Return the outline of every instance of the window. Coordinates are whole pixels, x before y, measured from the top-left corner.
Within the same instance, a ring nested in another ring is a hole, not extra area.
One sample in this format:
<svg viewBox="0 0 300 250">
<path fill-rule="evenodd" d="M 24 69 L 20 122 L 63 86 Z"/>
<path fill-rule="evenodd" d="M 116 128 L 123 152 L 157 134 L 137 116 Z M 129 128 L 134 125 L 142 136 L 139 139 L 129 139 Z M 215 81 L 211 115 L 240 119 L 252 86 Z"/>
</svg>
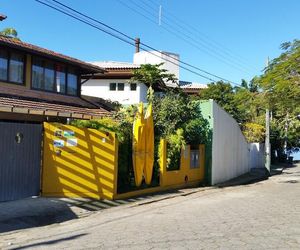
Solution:
<svg viewBox="0 0 300 250">
<path fill-rule="evenodd" d="M 110 83 L 109 88 L 110 91 L 124 91 L 124 83 Z"/>
<path fill-rule="evenodd" d="M 16 53 L 11 53 L 9 63 L 9 81 L 22 84 L 23 83 L 24 69 L 24 56 Z"/>
<path fill-rule="evenodd" d="M 64 66 L 60 65 L 56 65 L 56 92 L 61 93 L 65 93 L 66 91 L 66 70 Z"/>
<path fill-rule="evenodd" d="M 130 90 L 132 91 L 136 91 L 137 87 L 137 84 L 136 83 L 132 83 L 131 85 L 130 83 Z"/>
<path fill-rule="evenodd" d="M 117 90 L 120 91 L 124 91 L 124 83 L 118 83 Z"/>
<path fill-rule="evenodd" d="M 39 58 L 33 58 L 32 65 L 32 88 L 42 90 L 71 95 L 75 95 L 74 96 L 78 94 L 78 77 L 74 68 L 68 67 L 68 68 L 64 65 Z"/>
<path fill-rule="evenodd" d="M 3 49 L 0 49 L 0 80 L 11 82 L 19 84 L 23 84 L 24 82 L 24 55 L 18 53 L 7 51 Z"/>
<path fill-rule="evenodd" d="M 7 81 L 8 63 L 8 56 L 6 51 L 2 50 L 0 50 L 0 80 L 1 80 Z"/>
<path fill-rule="evenodd" d="M 50 62 L 46 61 L 45 63 L 44 74 L 44 78 L 45 90 L 52 91 L 54 91 L 55 90 L 54 85 L 55 74 L 54 69 L 54 64 Z"/>
<path fill-rule="evenodd" d="M 70 69 L 68 70 L 67 79 L 67 94 L 72 95 L 77 95 L 77 75 L 75 73 L 74 69 Z"/>
<path fill-rule="evenodd" d="M 110 91 L 116 91 L 116 83 L 110 83 Z"/>
<path fill-rule="evenodd" d="M 43 61 L 40 59 L 38 59 L 34 58 L 32 64 L 32 86 L 33 88 L 42 89 L 44 88 L 44 85 L 43 80 L 44 76 Z"/>
<path fill-rule="evenodd" d="M 190 152 L 190 167 L 191 169 L 195 168 L 199 168 L 200 166 L 200 156 L 199 145 L 191 145 Z"/>
</svg>

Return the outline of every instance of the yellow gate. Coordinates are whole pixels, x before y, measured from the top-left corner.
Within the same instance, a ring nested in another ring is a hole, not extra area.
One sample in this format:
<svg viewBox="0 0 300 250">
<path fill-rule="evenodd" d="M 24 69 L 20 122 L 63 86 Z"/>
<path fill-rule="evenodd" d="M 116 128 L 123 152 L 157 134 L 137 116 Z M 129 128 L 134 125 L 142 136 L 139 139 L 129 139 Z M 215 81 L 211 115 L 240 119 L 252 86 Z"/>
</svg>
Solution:
<svg viewBox="0 0 300 250">
<path fill-rule="evenodd" d="M 100 199 L 113 199 L 117 191 L 117 164 L 118 144 L 114 133 L 110 132 L 102 132 L 94 129 L 82 128 L 78 128 L 73 126 L 54 123 L 48 123 L 44 122 L 44 139 L 42 185 L 42 194 L 45 196 L 68 197 L 86 197 Z"/>
</svg>

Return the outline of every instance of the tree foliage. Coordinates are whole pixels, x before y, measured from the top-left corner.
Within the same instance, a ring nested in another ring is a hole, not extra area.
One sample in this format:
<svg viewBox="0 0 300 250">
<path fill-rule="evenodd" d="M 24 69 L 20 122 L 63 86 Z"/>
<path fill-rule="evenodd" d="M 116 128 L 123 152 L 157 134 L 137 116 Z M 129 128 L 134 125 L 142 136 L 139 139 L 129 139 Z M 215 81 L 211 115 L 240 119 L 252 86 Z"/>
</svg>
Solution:
<svg viewBox="0 0 300 250">
<path fill-rule="evenodd" d="M 177 80 L 174 74 L 169 73 L 166 69 L 160 67 L 164 64 L 162 63 L 159 64 L 145 64 L 141 65 L 139 69 L 135 69 L 133 72 L 133 75 L 129 82 L 138 82 L 143 83 L 148 86 L 147 98 L 148 102 L 152 102 L 154 97 L 154 90 L 168 91 L 166 84 L 168 82 L 176 83 Z"/>
<path fill-rule="evenodd" d="M 154 113 L 155 135 L 159 138 L 164 138 L 168 140 L 167 155 L 168 169 L 177 169 L 180 165 L 180 152 L 183 146 L 187 144 L 196 145 L 206 143 L 210 131 L 208 122 L 203 118 L 199 106 L 199 102 L 193 100 L 188 96 L 183 93 L 175 91 L 169 91 L 163 97 L 155 96 L 153 105 Z"/>
<path fill-rule="evenodd" d="M 285 142 L 287 142 L 287 150 L 297 150 L 300 145 L 299 136 L 300 138 L 300 123 L 297 117 L 300 112 L 300 40 L 295 40 L 292 42 L 286 42 L 281 45 L 281 49 L 283 49 L 283 53 L 278 57 L 272 60 L 268 67 L 266 67 L 264 73 L 260 79 L 260 88 L 263 90 L 264 100 L 263 104 L 271 110 L 274 123 L 278 132 L 279 149 L 284 147 Z"/>
<path fill-rule="evenodd" d="M 7 28 L 3 29 L 1 32 L 0 30 L 0 34 L 6 36 L 11 37 L 16 40 L 20 40 L 18 36 L 18 35 L 17 31 L 13 28 Z"/>
<path fill-rule="evenodd" d="M 280 56 L 272 60 L 261 76 L 256 76 L 248 83 L 242 79 L 241 86 L 233 87 L 229 84 L 221 81 L 214 83 L 208 84 L 208 88 L 200 92 L 200 99 L 214 99 L 221 107 L 235 118 L 240 125 L 248 141 L 263 141 L 264 133 L 263 127 L 265 126 L 265 109 L 270 108 L 272 118 L 271 125 L 271 136 L 272 148 L 277 150 L 278 152 L 282 152 L 286 141 L 287 143 L 287 150 L 292 151 L 298 150 L 300 146 L 300 122 L 298 118 L 300 111 L 300 40 L 295 40 L 292 42 L 287 42 L 280 45 L 283 52 Z"/>
</svg>

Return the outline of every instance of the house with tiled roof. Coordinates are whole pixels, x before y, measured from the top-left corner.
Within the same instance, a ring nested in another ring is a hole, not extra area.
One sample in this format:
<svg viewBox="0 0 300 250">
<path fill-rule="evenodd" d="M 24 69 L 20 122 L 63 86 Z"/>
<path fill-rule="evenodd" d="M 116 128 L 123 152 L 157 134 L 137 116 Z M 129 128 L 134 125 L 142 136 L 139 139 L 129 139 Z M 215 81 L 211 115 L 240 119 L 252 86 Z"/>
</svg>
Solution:
<svg viewBox="0 0 300 250">
<path fill-rule="evenodd" d="M 133 75 L 133 71 L 140 68 L 140 65 L 145 64 L 157 64 L 164 63 L 161 67 L 165 69 L 170 73 L 174 74 L 177 79 L 179 78 L 179 67 L 178 65 L 179 55 L 170 52 L 154 51 L 139 51 L 139 41 L 136 44 L 136 53 L 134 54 L 133 63 L 127 62 L 103 61 L 90 62 L 94 65 L 105 69 L 104 74 L 94 74 L 92 78 L 86 77 L 86 81 L 82 87 L 82 94 L 88 96 L 92 96 L 101 98 L 116 102 L 118 102 L 123 105 L 136 104 L 140 102 L 147 102 L 147 91 L 149 86 L 143 83 L 137 82 L 133 83 L 129 81 Z M 165 88 L 177 88 L 179 87 L 178 83 L 169 82 L 165 82 L 163 87 L 158 86 L 153 91 L 160 92 Z"/>
<path fill-rule="evenodd" d="M 130 78 L 133 76 L 133 70 L 140 68 L 140 65 L 131 63 L 123 62 L 105 61 L 103 62 L 90 62 L 93 64 L 100 67 L 105 69 L 105 73 L 97 74 L 93 75 L 93 77 L 85 82 L 82 87 L 82 95 L 96 97 L 105 99 L 125 105 L 134 104 L 141 102 L 146 102 L 147 92 L 148 87 L 142 83 L 129 83 Z"/>
<path fill-rule="evenodd" d="M 181 88 L 183 92 L 189 95 L 199 95 L 199 94 L 202 90 L 207 88 L 207 86 L 208 85 L 195 82 L 181 81 L 179 81 L 180 88 Z"/>
<path fill-rule="evenodd" d="M 74 131 L 64 130 L 50 131 L 42 122 L 56 122 L 57 126 L 61 126 L 73 119 L 91 119 L 110 115 L 110 109 L 106 103 L 96 98 L 86 98 L 81 95 L 82 75 L 104 74 L 105 70 L 99 67 L 59 53 L 30 44 L 10 37 L 0 36 L 0 153 L 1 157 L 0 166 L 0 202 L 39 195 L 41 187 L 41 174 L 42 162 L 47 159 L 45 147 L 55 150 L 55 156 L 61 156 L 60 161 L 66 162 L 66 155 L 76 159 L 83 157 L 75 153 L 72 147 L 77 144 L 78 135 Z M 55 138 L 47 146 L 43 140 L 48 136 Z M 58 172 L 59 163 L 50 167 Z M 42 151 L 45 156 L 42 161 Z M 69 140 L 69 136 L 76 137 Z M 74 140 L 75 144 L 70 142 Z"/>
<path fill-rule="evenodd" d="M 87 63 L 71 57 L 9 37 L 4 36 L 0 36 L 0 120 L 41 122 L 44 121 L 59 121 L 64 122 L 68 119 L 87 119 L 96 118 L 108 115 L 109 111 L 104 104 L 102 105 L 85 99 L 81 94 L 82 75 L 104 74 L 105 70 L 97 65 Z"/>
</svg>

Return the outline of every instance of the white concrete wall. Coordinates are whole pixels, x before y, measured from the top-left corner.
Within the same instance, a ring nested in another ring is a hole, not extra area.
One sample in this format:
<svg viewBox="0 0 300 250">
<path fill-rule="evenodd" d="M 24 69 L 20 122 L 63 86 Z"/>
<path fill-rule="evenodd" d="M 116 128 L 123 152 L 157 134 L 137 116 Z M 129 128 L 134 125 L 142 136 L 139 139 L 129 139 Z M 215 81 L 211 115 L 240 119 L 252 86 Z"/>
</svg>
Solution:
<svg viewBox="0 0 300 250">
<path fill-rule="evenodd" d="M 146 51 L 142 51 L 134 54 L 133 63 L 136 64 L 158 64 L 163 62 L 164 63 L 162 67 L 162 68 L 167 70 L 171 73 L 175 75 L 178 80 L 179 78 L 179 66 L 178 64 L 179 56 L 180 55 L 168 52 L 151 51 L 151 53 L 150 53 Z"/>
<path fill-rule="evenodd" d="M 249 172 L 249 149 L 248 144 L 240 129 L 238 124 L 233 118 L 214 102 L 213 103 L 213 132 L 212 155 L 212 185 L 224 182 L 238 176 L 243 174 Z"/>
<path fill-rule="evenodd" d="M 148 89 L 146 85 L 142 83 L 138 83 L 136 91 L 130 91 L 130 84 L 128 84 L 127 80 L 119 79 L 91 79 L 82 85 L 82 92 L 81 90 L 82 95 L 92 96 L 102 98 L 107 100 L 116 101 L 122 104 L 127 105 L 132 104 L 136 104 L 140 102 L 146 102 L 147 93 L 147 89 Z M 110 91 L 109 87 L 110 83 L 124 83 L 124 91 Z"/>
<path fill-rule="evenodd" d="M 249 154 L 250 160 L 250 169 L 255 168 L 265 168 L 265 144 L 261 143 L 250 143 L 249 146 L 250 150 Z"/>
</svg>

